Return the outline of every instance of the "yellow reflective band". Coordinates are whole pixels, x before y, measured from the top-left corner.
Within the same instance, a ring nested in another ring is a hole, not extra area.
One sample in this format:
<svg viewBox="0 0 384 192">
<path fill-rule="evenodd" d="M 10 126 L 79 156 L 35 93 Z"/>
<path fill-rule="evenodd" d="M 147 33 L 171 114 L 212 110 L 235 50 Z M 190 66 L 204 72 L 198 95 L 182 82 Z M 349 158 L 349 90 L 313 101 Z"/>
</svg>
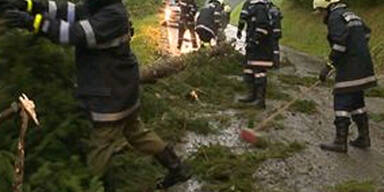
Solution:
<svg viewBox="0 0 384 192">
<path fill-rule="evenodd" d="M 27 12 L 31 13 L 33 8 L 33 1 L 31 0 L 26 0 L 27 4 Z"/>
<path fill-rule="evenodd" d="M 35 17 L 33 26 L 34 30 L 34 33 L 37 34 L 39 32 L 40 28 L 41 22 L 43 18 L 41 14 L 37 14 Z"/>
</svg>

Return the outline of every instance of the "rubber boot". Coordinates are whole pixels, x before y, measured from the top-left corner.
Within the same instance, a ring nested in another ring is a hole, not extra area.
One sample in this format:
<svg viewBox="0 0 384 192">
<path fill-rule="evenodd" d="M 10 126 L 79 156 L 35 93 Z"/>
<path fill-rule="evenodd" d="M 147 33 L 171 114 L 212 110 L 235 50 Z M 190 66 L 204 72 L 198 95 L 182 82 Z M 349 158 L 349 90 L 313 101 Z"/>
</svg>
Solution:
<svg viewBox="0 0 384 192">
<path fill-rule="evenodd" d="M 187 181 L 191 176 L 190 169 L 188 166 L 181 162 L 180 158 L 176 155 L 172 147 L 168 145 L 163 151 L 155 156 L 159 163 L 163 166 L 169 170 L 169 173 L 165 176 L 163 180 L 158 183 L 157 184 L 156 188 L 159 189 L 166 189 L 180 183 Z"/>
<path fill-rule="evenodd" d="M 353 120 L 356 124 L 358 128 L 358 137 L 354 140 L 350 142 L 351 145 L 358 148 L 362 148 L 363 149 L 368 148 L 371 146 L 371 142 L 369 132 L 369 128 L 368 117 L 367 113 L 362 113 L 364 114 L 353 115 L 352 118 Z"/>
<path fill-rule="evenodd" d="M 255 94 L 255 104 L 257 108 L 261 109 L 265 109 L 266 107 L 265 96 L 266 98 L 266 93 L 267 79 L 265 78 L 264 78 L 257 80 L 260 82 L 256 82 L 255 85 L 256 89 Z"/>
<path fill-rule="evenodd" d="M 348 131 L 350 123 L 350 122 L 349 118 L 345 117 L 337 117 L 335 121 L 336 131 L 336 136 L 334 142 L 330 144 L 321 144 L 320 146 L 322 150 L 326 150 L 335 152 L 346 153 L 348 150 L 347 139 L 348 135 Z"/>
<path fill-rule="evenodd" d="M 257 92 L 256 94 L 257 88 L 256 90 L 255 84 L 247 83 L 248 89 L 248 93 L 245 95 L 239 97 L 238 101 L 244 103 L 251 103 L 255 101 L 256 100 L 256 96 Z"/>
</svg>

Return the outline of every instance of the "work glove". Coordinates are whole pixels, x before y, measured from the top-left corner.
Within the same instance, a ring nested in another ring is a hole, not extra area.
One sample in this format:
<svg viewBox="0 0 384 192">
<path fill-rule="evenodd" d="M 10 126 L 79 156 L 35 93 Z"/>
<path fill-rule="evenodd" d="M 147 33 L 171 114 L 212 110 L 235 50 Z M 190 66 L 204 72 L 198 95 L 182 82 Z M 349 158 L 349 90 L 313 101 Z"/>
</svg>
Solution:
<svg viewBox="0 0 384 192">
<path fill-rule="evenodd" d="M 319 75 L 320 82 L 321 80 L 322 82 L 326 81 L 327 78 L 330 72 L 333 68 L 332 64 L 329 62 L 328 62 L 321 71 Z"/>
<path fill-rule="evenodd" d="M 242 38 L 242 31 L 238 30 L 237 33 L 237 38 L 240 39 Z"/>
<path fill-rule="evenodd" d="M 4 17 L 6 25 L 11 28 L 22 28 L 26 29 L 30 31 L 34 30 L 34 17 L 32 16 L 28 13 L 23 11 L 13 10 L 9 10 L 7 11 L 6 11 L 3 17 Z"/>
</svg>

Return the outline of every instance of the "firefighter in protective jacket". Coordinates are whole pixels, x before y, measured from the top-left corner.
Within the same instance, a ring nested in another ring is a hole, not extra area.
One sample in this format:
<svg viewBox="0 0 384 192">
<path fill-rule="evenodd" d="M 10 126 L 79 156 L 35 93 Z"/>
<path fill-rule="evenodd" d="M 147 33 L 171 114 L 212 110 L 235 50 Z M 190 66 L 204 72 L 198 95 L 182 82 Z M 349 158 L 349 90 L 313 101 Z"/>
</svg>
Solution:
<svg viewBox="0 0 384 192">
<path fill-rule="evenodd" d="M 247 24 L 246 35 L 246 59 L 243 71 L 244 75 L 244 79 L 249 88 L 249 93 L 243 97 L 239 99 L 240 102 L 253 103 L 259 108 L 265 108 L 265 100 L 267 81 L 267 69 L 273 67 L 273 42 L 269 16 L 268 2 L 264 0 L 247 0 L 243 6 L 240 17 L 237 36 L 240 40 L 242 36 L 242 31 Z"/>
<path fill-rule="evenodd" d="M 144 129 L 140 125 L 138 113 L 140 107 L 139 96 L 139 75 L 138 64 L 135 56 L 132 52 L 129 43 L 133 30 L 127 11 L 121 0 L 88 0 L 83 3 L 76 4 L 69 2 L 58 3 L 50 0 L 46 3 L 41 3 L 30 0 L 18 0 L 14 1 L 0 0 L 0 9 L 8 9 L 3 16 L 10 27 L 27 29 L 35 34 L 49 39 L 54 43 L 76 47 L 77 83 L 77 94 L 94 125 L 90 138 L 91 151 L 88 157 L 89 166 L 97 176 L 102 176 L 105 180 L 105 187 L 107 191 L 114 191 L 121 183 L 114 176 L 116 170 L 113 153 L 118 151 L 127 142 L 139 151 L 150 155 L 154 155 L 158 161 L 170 171 L 163 181 L 158 184 L 158 188 L 166 188 L 178 182 L 187 180 L 189 176 L 186 171 L 186 167 L 167 144 L 154 132 Z M 126 138 L 120 137 L 121 132 Z"/>
<path fill-rule="evenodd" d="M 376 86 L 377 82 L 369 49 L 368 42 L 369 42 L 370 30 L 366 25 L 361 18 L 347 8 L 347 5 L 338 0 L 314 0 L 314 8 L 319 10 L 326 16 L 324 21 L 328 27 L 328 40 L 332 50 L 329 57 L 329 63 L 325 66 L 320 75 L 320 79 L 324 81 L 333 67 L 336 71 L 336 82 L 334 88 L 334 108 L 336 117 L 334 123 L 336 127 L 336 137 L 333 143 L 329 144 L 322 144 L 321 147 L 324 150 L 328 150 L 338 152 L 347 152 L 347 140 L 349 127 L 351 123 L 350 118 L 355 122 L 358 128 L 359 136 L 354 140 L 349 143 L 353 146 L 360 148 L 367 148 L 371 145 L 369 134 L 368 117 L 365 109 L 364 90 Z"/>
<path fill-rule="evenodd" d="M 181 49 L 184 38 L 184 35 L 187 29 L 188 29 L 191 35 L 191 39 L 193 48 L 198 48 L 196 37 L 195 28 L 195 16 L 197 12 L 197 6 L 195 2 L 195 0 L 178 0 L 178 4 L 180 8 L 180 18 L 179 22 L 178 41 L 177 49 Z"/>
<path fill-rule="evenodd" d="M 199 36 L 201 41 L 207 43 L 211 42 L 212 39 L 217 39 L 218 32 L 220 31 L 223 26 L 222 27 L 223 16 L 224 16 L 223 12 L 224 8 L 222 2 L 223 4 L 223 0 L 211 0 L 206 6 L 202 8 L 196 22 L 196 32 L 197 32 Z"/>
</svg>

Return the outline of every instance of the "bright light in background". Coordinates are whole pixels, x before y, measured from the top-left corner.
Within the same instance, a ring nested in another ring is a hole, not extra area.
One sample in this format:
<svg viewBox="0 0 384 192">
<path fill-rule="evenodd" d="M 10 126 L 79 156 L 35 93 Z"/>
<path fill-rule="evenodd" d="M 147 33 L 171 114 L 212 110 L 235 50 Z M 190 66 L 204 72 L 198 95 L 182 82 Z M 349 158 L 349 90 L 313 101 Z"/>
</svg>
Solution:
<svg viewBox="0 0 384 192">
<path fill-rule="evenodd" d="M 172 11 L 168 5 L 165 9 L 165 14 L 164 12 L 165 16 L 165 21 L 168 22 L 169 22 L 172 14 Z"/>
</svg>

